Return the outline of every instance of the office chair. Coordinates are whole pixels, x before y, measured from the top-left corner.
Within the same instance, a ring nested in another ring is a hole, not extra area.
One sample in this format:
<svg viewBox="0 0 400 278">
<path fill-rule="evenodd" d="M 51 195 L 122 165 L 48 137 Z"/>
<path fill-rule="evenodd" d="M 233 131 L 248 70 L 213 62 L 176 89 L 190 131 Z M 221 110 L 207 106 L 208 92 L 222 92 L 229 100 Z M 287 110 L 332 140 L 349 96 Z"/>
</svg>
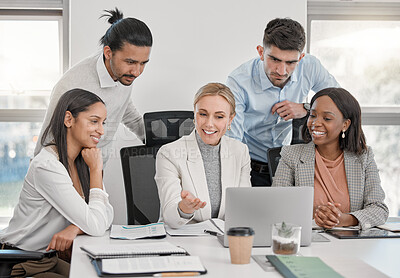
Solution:
<svg viewBox="0 0 400 278">
<path fill-rule="evenodd" d="M 301 132 L 303 125 L 306 123 L 308 116 L 307 114 L 305 117 L 297 119 L 293 119 L 292 122 L 292 138 L 291 145 L 304 143 L 304 141 L 302 137 Z"/>
<path fill-rule="evenodd" d="M 160 204 L 157 187 L 154 179 L 155 171 L 155 159 L 159 146 L 148 147 L 146 146 L 136 146 L 130 147 L 122 148 L 120 152 L 125 187 L 128 224 L 131 225 L 138 224 L 142 225 L 157 222 L 159 217 L 160 208 Z"/>
<path fill-rule="evenodd" d="M 162 145 L 171 142 L 191 133 L 194 127 L 193 118 L 194 115 L 192 111 L 163 111 L 159 112 L 144 113 L 144 118 L 146 138 L 146 145 L 122 148 L 120 152 L 125 188 L 127 207 L 128 224 L 145 224 L 157 222 L 159 217 L 160 209 L 160 204 L 157 187 L 154 179 L 155 173 L 155 160 L 157 152 Z"/>
<path fill-rule="evenodd" d="M 272 148 L 268 149 L 267 153 L 268 155 L 268 167 L 271 180 L 271 184 L 272 184 L 273 178 L 274 176 L 279 163 L 279 161 L 281 157 L 280 153 L 282 147 L 274 147 L 276 148 Z"/>
<path fill-rule="evenodd" d="M 276 148 L 271 148 L 267 150 L 268 158 L 268 167 L 271 180 L 271 184 L 281 157 L 280 153 L 281 149 L 281 147 L 274 147 Z M 303 126 L 306 122 L 308 115 L 304 117 L 299 119 L 293 119 L 292 122 L 292 138 L 291 145 L 305 143 L 303 139 L 302 140 L 301 131 Z"/>
<path fill-rule="evenodd" d="M 44 257 L 43 253 L 39 252 L 28 251 L 18 250 L 8 250 L 4 249 L 6 250 L 0 250 L 0 278 L 6 277 L 10 277 L 12 269 L 14 266 L 16 264 L 24 262 L 28 260 L 39 260 L 43 258 Z"/>
<path fill-rule="evenodd" d="M 160 146 L 167 143 L 174 141 L 185 135 L 189 135 L 192 131 L 194 127 L 193 118 L 194 120 L 194 115 L 192 111 L 162 111 L 156 112 L 145 113 L 143 117 L 144 121 L 146 137 L 146 146 L 150 147 L 155 146 Z"/>
</svg>

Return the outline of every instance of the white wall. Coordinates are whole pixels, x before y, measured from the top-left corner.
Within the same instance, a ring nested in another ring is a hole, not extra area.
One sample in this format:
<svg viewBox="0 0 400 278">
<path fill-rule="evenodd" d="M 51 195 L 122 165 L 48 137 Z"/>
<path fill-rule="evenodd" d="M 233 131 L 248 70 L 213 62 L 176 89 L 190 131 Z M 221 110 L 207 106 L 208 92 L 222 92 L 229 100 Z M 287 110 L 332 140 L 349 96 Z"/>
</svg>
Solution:
<svg viewBox="0 0 400 278">
<path fill-rule="evenodd" d="M 132 98 L 136 106 L 141 113 L 160 110 L 192 109 L 192 99 L 198 88 L 211 81 L 224 82 L 231 71 L 242 63 L 256 56 L 256 46 L 262 43 L 263 31 L 268 21 L 277 17 L 289 17 L 298 21 L 305 27 L 306 19 L 306 0 L 283 0 L 279 1 L 263 0 L 246 1 L 242 0 L 167 0 L 121 0 L 117 1 L 103 0 L 70 0 L 70 36 L 71 50 L 70 57 L 72 65 L 100 49 L 98 41 L 110 25 L 103 19 L 98 19 L 104 9 L 112 9 L 116 6 L 123 11 L 125 17 L 135 17 L 145 22 L 152 31 L 154 42 L 149 62 L 142 76 L 134 81 Z M 109 162 L 105 170 L 105 183 L 115 210 L 115 223 L 124 224 L 126 220 L 126 209 L 122 175 L 119 157 L 113 157 Z M 132 135 L 120 127 L 114 146 L 116 148 L 138 144 Z"/>
</svg>

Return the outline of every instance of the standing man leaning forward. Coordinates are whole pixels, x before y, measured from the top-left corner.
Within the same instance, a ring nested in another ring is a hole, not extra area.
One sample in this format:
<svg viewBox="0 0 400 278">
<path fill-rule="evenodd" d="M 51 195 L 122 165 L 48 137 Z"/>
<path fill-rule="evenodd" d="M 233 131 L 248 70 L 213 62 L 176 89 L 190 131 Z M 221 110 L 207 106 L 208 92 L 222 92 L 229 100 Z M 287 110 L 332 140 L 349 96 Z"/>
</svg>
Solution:
<svg viewBox="0 0 400 278">
<path fill-rule="evenodd" d="M 104 101 L 107 111 L 107 122 L 105 129 L 104 139 L 99 142 L 98 147 L 102 149 L 104 164 L 110 156 L 115 155 L 111 147 L 111 143 L 118 126 L 121 122 L 133 132 L 139 139 L 144 140 L 144 125 L 142 117 L 136 109 L 131 99 L 132 84 L 135 79 L 141 75 L 149 59 L 151 48 L 153 41 L 151 31 L 144 22 L 134 18 L 123 18 L 123 13 L 117 9 L 108 11 L 101 17 L 106 17 L 111 25 L 99 42 L 103 45 L 103 51 L 83 60 L 66 72 L 53 89 L 49 105 L 35 150 L 36 156 L 43 147 L 40 143 L 44 131 L 48 126 L 56 105 L 61 96 L 70 89 L 79 88 L 92 92 L 97 95 Z M 49 135 L 45 142 L 52 141 Z"/>
<path fill-rule="evenodd" d="M 317 92 L 328 87 L 340 87 L 333 76 L 324 68 L 316 57 L 302 53 L 304 49 L 306 37 L 303 27 L 297 22 L 288 18 L 282 19 L 277 18 L 269 22 L 264 32 L 263 46 L 256 46 L 259 56 L 241 65 L 228 76 L 227 84 L 235 95 L 236 103 L 236 116 L 232 123 L 231 130 L 228 135 L 241 141 L 248 145 L 250 153 L 252 170 L 251 175 L 252 186 L 271 186 L 271 180 L 268 172 L 267 159 L 267 149 L 290 144 L 292 132 L 292 119 L 301 118 L 307 115 L 309 105 L 304 102 L 310 90 Z"/>
</svg>

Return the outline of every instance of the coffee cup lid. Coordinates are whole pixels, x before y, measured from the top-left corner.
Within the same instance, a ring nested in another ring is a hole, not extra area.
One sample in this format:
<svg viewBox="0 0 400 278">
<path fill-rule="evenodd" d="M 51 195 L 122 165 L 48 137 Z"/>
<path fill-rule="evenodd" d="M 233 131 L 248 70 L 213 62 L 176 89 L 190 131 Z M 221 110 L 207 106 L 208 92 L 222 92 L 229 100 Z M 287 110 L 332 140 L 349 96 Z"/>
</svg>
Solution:
<svg viewBox="0 0 400 278">
<path fill-rule="evenodd" d="M 232 236 L 251 236 L 255 234 L 254 230 L 250 227 L 233 227 L 228 230 L 227 235 Z"/>
</svg>

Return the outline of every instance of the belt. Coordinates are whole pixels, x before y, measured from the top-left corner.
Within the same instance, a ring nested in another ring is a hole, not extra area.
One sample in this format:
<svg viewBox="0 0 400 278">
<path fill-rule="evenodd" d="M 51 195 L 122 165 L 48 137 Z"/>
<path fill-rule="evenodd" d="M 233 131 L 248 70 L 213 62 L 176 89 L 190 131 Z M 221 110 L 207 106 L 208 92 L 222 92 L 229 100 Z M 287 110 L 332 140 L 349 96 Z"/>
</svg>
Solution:
<svg viewBox="0 0 400 278">
<path fill-rule="evenodd" d="M 268 164 L 263 162 L 260 162 L 255 160 L 251 160 L 251 165 L 252 171 L 256 171 L 254 172 L 269 174 Z"/>
<path fill-rule="evenodd" d="M 0 250 L 18 250 L 25 251 L 17 247 L 4 243 L 0 245 Z M 51 251 L 49 252 L 44 252 L 43 255 L 46 258 L 51 258 L 57 255 L 57 251 Z"/>
</svg>

